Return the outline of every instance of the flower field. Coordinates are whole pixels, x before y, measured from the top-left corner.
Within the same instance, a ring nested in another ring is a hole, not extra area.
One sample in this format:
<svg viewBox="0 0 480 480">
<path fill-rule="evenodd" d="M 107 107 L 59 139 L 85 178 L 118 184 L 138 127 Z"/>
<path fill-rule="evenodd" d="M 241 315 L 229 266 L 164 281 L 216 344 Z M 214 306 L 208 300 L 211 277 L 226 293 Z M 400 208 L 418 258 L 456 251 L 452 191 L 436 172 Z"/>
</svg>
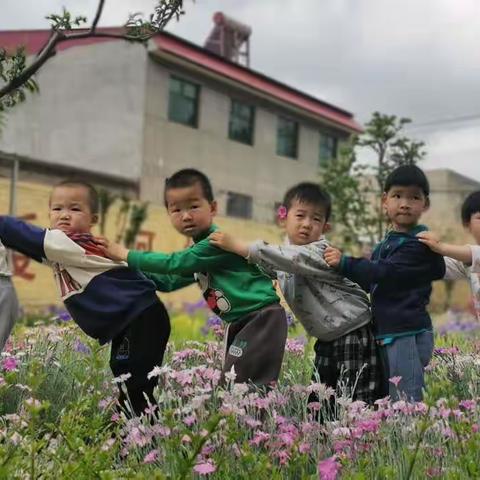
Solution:
<svg viewBox="0 0 480 480">
<path fill-rule="evenodd" d="M 0 478 L 150 479 L 411 479 L 441 478 L 454 479 L 480 478 L 480 330 L 455 328 L 453 333 L 446 330 L 436 338 L 437 349 L 427 375 L 428 393 L 423 403 L 411 404 L 401 401 L 380 400 L 374 410 L 344 397 L 337 397 L 333 419 L 322 423 L 317 420 L 321 403 L 307 407 L 306 399 L 311 391 L 317 392 L 321 400 L 331 394 L 321 383 L 310 383 L 312 348 L 294 328 L 288 343 L 282 374 L 278 387 L 266 395 L 232 383 L 225 389 L 216 388 L 220 376 L 222 327 L 214 317 L 205 322 L 206 315 L 195 308 L 172 317 L 173 337 L 164 364 L 150 373 L 158 378 L 157 405 L 152 406 L 143 418 L 128 419 L 116 413 L 114 401 L 117 386 L 108 369 L 108 347 L 101 347 L 86 338 L 72 322 L 49 322 L 31 327 L 20 326 L 2 356 L 0 378 Z M 186 340 L 189 331 L 196 340 Z"/>
</svg>

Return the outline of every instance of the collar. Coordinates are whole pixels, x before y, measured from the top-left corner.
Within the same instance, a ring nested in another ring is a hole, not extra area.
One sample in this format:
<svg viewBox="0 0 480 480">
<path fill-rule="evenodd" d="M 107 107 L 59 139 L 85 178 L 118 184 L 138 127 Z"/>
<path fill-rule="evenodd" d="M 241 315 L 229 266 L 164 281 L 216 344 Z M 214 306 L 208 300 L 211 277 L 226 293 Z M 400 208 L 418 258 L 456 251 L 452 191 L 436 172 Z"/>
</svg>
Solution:
<svg viewBox="0 0 480 480">
<path fill-rule="evenodd" d="M 387 233 L 385 238 L 386 238 L 392 235 L 416 237 L 417 234 L 423 231 L 428 231 L 428 227 L 427 226 L 422 224 L 418 224 L 410 229 L 409 231 L 405 232 L 399 232 L 392 230 L 391 230 Z"/>
<path fill-rule="evenodd" d="M 195 237 L 193 239 L 194 243 L 197 243 L 202 240 L 206 238 L 212 233 L 217 230 L 218 230 L 218 227 L 214 224 L 212 224 L 209 228 L 209 229 L 204 231 L 200 233 Z"/>
</svg>

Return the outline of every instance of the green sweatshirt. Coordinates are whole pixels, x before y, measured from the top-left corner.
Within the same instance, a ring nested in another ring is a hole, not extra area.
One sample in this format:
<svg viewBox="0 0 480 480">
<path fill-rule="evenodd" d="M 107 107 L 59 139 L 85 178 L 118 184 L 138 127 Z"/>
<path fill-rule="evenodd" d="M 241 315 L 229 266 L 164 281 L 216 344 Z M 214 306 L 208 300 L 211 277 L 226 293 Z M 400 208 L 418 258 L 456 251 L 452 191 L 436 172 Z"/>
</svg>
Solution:
<svg viewBox="0 0 480 480">
<path fill-rule="evenodd" d="M 130 251 L 128 255 L 128 266 L 147 272 L 162 274 L 174 274 L 170 276 L 164 275 L 158 276 L 157 284 L 160 290 L 171 291 L 186 285 L 193 280 L 193 274 L 198 282 L 209 308 L 226 322 L 230 323 L 240 319 L 248 314 L 279 301 L 271 280 L 262 273 L 256 265 L 251 265 L 242 257 L 232 253 L 224 251 L 210 244 L 207 237 L 218 228 L 213 224 L 208 231 L 194 239 L 194 245 L 187 249 L 169 254 L 152 252 Z M 155 282 L 155 275 L 148 275 Z"/>
</svg>

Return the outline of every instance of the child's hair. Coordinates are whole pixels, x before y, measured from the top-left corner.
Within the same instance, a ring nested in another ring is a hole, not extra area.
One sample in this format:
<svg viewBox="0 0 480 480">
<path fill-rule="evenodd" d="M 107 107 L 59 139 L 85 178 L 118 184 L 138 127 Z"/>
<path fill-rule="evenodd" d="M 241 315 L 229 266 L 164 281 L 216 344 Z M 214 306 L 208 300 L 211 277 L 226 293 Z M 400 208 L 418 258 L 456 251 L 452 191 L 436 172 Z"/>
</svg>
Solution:
<svg viewBox="0 0 480 480">
<path fill-rule="evenodd" d="M 462 224 L 466 225 L 470 224 L 471 216 L 476 213 L 480 213 L 480 191 L 475 191 L 468 195 L 464 201 L 462 205 L 461 212 Z"/>
<path fill-rule="evenodd" d="M 97 191 L 95 187 L 91 184 L 87 182 L 82 180 L 70 179 L 66 179 L 54 185 L 53 190 L 59 187 L 81 187 L 85 188 L 88 192 L 89 202 L 89 206 L 92 214 L 96 216 L 99 212 L 99 196 Z"/>
<path fill-rule="evenodd" d="M 428 180 L 424 172 L 419 167 L 409 164 L 411 165 L 403 165 L 398 167 L 392 172 L 388 176 L 385 182 L 384 191 L 386 193 L 394 186 L 417 186 L 424 192 L 425 197 L 429 197 L 430 189 Z"/>
<path fill-rule="evenodd" d="M 283 204 L 286 207 L 287 211 L 291 208 L 293 201 L 296 200 L 302 203 L 307 203 L 324 208 L 325 210 L 325 220 L 328 221 L 331 214 L 331 199 L 329 194 L 318 184 L 310 182 L 302 182 L 290 188 L 286 193 L 284 197 Z"/>
<path fill-rule="evenodd" d="M 168 190 L 176 188 L 184 188 L 193 186 L 198 183 L 202 190 L 204 198 L 210 203 L 214 201 L 213 190 L 210 181 L 207 176 L 198 170 L 189 168 L 190 169 L 181 169 L 165 180 L 164 193 L 164 203 L 167 208 L 167 203 L 166 194 Z"/>
</svg>

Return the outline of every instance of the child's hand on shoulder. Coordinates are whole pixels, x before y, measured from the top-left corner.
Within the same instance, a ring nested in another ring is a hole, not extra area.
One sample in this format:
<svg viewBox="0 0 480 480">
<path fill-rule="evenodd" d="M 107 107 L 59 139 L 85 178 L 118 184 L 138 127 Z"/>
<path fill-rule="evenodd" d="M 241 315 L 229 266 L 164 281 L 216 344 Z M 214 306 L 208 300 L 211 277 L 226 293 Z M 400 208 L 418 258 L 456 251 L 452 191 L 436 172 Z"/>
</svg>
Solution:
<svg viewBox="0 0 480 480">
<path fill-rule="evenodd" d="M 210 244 L 211 244 L 226 251 L 234 253 L 244 257 L 248 257 L 248 244 L 242 241 L 238 240 L 234 238 L 230 234 L 223 232 L 219 231 L 215 231 L 208 237 Z"/>
<path fill-rule="evenodd" d="M 106 237 L 99 236 L 94 238 L 95 242 L 103 249 L 105 255 L 109 258 L 115 261 L 127 261 L 129 250 L 123 246 L 119 244 L 114 242 L 110 242 Z"/>
<path fill-rule="evenodd" d="M 421 231 L 416 236 L 420 242 L 426 245 L 433 251 L 440 254 L 444 255 L 443 248 L 443 243 L 441 242 L 438 234 L 432 231 Z"/>
<path fill-rule="evenodd" d="M 338 268 L 340 264 L 342 256 L 342 252 L 338 249 L 334 247 L 330 246 L 328 246 L 325 250 L 324 255 L 324 259 L 329 266 L 333 268 Z"/>
</svg>

